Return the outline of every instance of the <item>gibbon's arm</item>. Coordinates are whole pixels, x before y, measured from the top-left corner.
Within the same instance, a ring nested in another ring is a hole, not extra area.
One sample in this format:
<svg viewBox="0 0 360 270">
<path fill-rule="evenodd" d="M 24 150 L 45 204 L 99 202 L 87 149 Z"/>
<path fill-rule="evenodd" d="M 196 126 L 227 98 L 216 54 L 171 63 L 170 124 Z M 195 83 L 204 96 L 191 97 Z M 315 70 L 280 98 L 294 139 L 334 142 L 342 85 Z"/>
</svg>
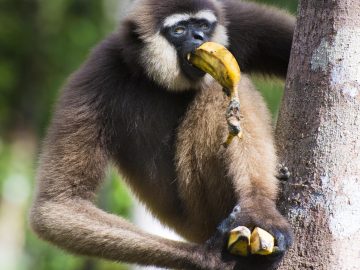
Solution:
<svg viewBox="0 0 360 270">
<path fill-rule="evenodd" d="M 97 208 L 93 203 L 96 191 L 104 176 L 104 169 L 107 163 L 107 156 L 102 144 L 100 131 L 94 120 L 96 116 L 91 114 L 86 105 L 74 103 L 72 107 L 66 107 L 57 112 L 55 123 L 56 129 L 51 129 L 43 152 L 39 176 L 39 184 L 37 197 L 31 212 L 31 224 L 34 231 L 41 237 L 60 247 L 81 255 L 93 256 L 118 261 L 174 268 L 195 268 L 195 263 L 201 259 L 196 258 L 195 245 L 168 240 L 142 232 L 123 218 L 107 213 Z"/>
<path fill-rule="evenodd" d="M 236 57 L 242 70 L 247 73 L 256 72 L 267 74 L 273 74 L 285 78 L 289 60 L 292 43 L 293 33 L 295 25 L 295 18 L 284 11 L 279 10 L 268 6 L 263 6 L 253 3 L 242 2 L 234 0 L 226 0 L 224 4 L 229 23 L 228 28 L 228 34 L 230 38 L 230 49 Z"/>
</svg>

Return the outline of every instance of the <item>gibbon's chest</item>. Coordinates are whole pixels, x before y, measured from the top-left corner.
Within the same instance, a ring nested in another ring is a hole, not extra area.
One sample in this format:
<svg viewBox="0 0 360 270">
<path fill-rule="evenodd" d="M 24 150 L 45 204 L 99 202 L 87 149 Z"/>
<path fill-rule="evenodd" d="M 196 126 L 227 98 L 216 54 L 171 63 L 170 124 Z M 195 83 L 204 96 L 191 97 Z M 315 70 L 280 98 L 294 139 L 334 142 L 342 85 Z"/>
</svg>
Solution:
<svg viewBox="0 0 360 270">
<path fill-rule="evenodd" d="M 133 85 L 130 84 L 123 87 L 112 103 L 113 107 L 109 108 L 111 113 L 111 130 L 111 150 L 116 160 L 124 171 L 129 175 L 133 176 L 137 179 L 147 179 L 147 181 L 158 181 L 165 178 L 169 181 L 175 177 L 174 166 L 173 162 L 174 158 L 176 134 L 177 129 L 187 109 L 188 105 L 193 100 L 193 93 L 172 93 L 159 89 L 152 85 L 137 84 Z"/>
<path fill-rule="evenodd" d="M 124 176 L 131 189 L 145 201 L 149 207 L 162 216 L 177 215 L 182 202 L 179 201 L 176 182 L 176 171 L 174 163 L 176 146 L 175 145 L 177 128 L 183 117 L 192 98 L 193 94 L 189 93 L 183 94 L 174 94 L 143 86 L 135 88 L 125 88 L 121 89 L 121 94 L 115 98 L 119 99 L 112 102 L 117 105 L 109 109 L 112 113 L 111 142 L 110 150 L 115 161 L 120 169 L 120 173 Z"/>
</svg>

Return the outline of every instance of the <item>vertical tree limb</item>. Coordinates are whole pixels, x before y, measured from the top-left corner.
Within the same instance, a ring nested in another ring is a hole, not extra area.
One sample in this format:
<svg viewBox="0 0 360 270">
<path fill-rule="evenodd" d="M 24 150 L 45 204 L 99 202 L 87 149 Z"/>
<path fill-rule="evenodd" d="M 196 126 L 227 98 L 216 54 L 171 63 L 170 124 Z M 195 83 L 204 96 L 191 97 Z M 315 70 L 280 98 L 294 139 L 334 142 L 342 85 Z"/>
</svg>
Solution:
<svg viewBox="0 0 360 270">
<path fill-rule="evenodd" d="M 283 186 L 283 193 L 280 199 L 280 207 L 292 223 L 295 231 L 296 239 L 294 247 L 287 255 L 280 269 L 314 269 L 318 270 L 327 269 L 341 270 L 360 269 L 360 14 L 360 3 L 356 0 L 330 0 L 314 1 L 300 0 L 298 19 L 283 102 L 278 122 L 276 134 L 281 161 L 289 167 L 293 177 Z"/>
</svg>

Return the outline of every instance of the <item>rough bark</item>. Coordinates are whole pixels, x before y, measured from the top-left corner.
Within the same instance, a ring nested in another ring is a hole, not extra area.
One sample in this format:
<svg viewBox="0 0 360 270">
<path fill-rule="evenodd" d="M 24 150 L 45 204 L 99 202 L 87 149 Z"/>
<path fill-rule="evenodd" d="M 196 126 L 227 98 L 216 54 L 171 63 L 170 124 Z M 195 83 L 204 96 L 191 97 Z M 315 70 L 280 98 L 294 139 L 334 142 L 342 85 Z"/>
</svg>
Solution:
<svg viewBox="0 0 360 270">
<path fill-rule="evenodd" d="M 296 238 L 294 246 L 287 255 L 280 269 L 285 270 L 294 269 L 339 270 L 360 269 L 360 4 L 358 0 L 325 0 L 317 1 L 300 0 L 298 20 L 296 28 L 285 93 L 276 131 L 279 152 L 282 162 L 288 166 L 292 174 L 291 180 L 283 184 L 283 195 L 279 202 L 280 207 L 292 223 Z"/>
</svg>

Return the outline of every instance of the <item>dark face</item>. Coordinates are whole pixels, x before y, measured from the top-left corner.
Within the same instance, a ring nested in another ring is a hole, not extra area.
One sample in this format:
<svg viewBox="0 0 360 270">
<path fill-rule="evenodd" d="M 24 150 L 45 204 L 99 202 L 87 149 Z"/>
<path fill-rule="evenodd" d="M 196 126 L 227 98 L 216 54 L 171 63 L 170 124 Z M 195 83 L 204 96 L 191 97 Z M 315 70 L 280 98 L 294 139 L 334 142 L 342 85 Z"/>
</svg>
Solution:
<svg viewBox="0 0 360 270">
<path fill-rule="evenodd" d="M 163 27 L 161 32 L 170 43 L 174 46 L 177 51 L 179 58 L 182 71 L 189 79 L 193 80 L 197 80 L 205 75 L 205 73 L 190 64 L 187 59 L 187 55 L 192 52 L 201 45 L 206 42 L 209 41 L 214 31 L 216 26 L 216 22 L 209 22 L 208 20 L 204 19 L 191 18 L 190 20 L 180 21 L 170 26 Z"/>
</svg>

